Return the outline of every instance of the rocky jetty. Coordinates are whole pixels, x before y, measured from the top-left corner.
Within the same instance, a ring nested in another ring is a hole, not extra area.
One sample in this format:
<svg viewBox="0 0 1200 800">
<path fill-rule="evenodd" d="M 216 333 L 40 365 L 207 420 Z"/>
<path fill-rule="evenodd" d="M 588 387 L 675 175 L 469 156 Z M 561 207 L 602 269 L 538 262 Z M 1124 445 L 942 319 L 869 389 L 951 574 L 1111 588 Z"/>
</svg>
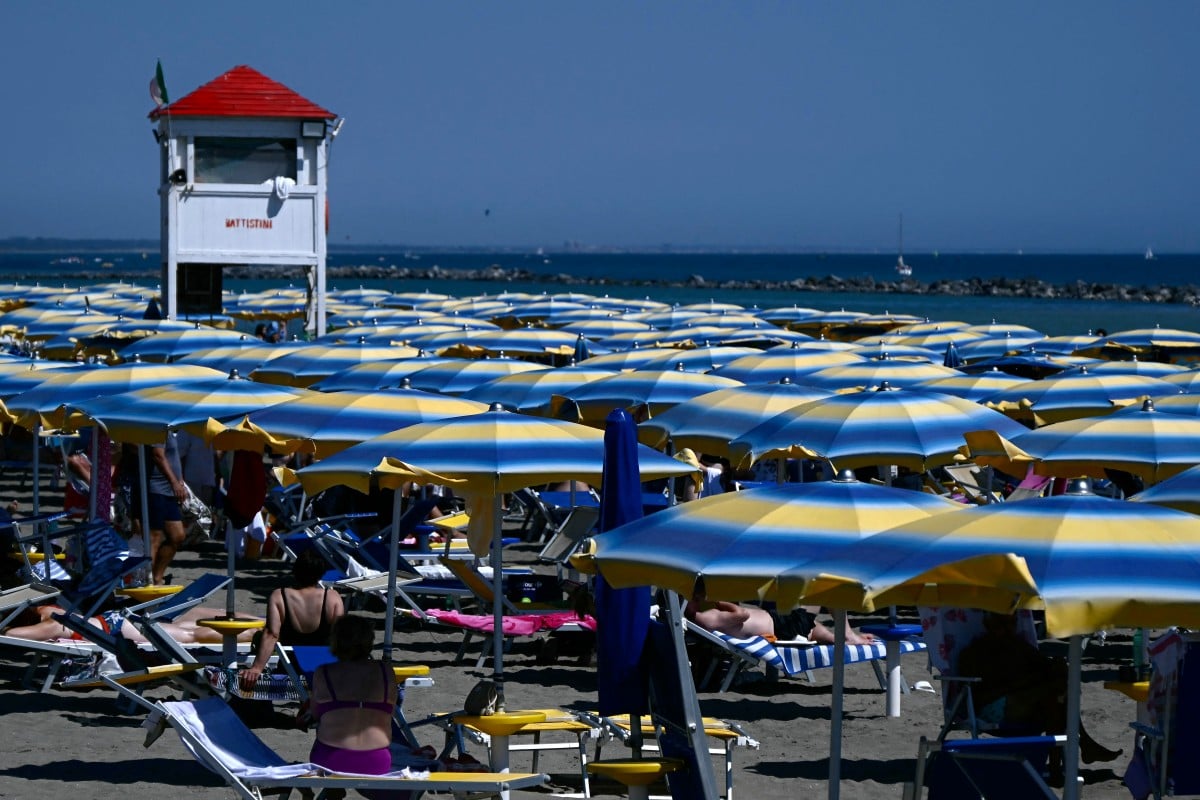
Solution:
<svg viewBox="0 0 1200 800">
<path fill-rule="evenodd" d="M 616 280 L 594 277 L 581 277 L 565 273 L 549 274 L 502 267 L 498 265 L 475 269 L 446 269 L 436 265 L 417 268 L 402 266 L 361 265 L 331 267 L 327 269 L 328 278 L 336 280 L 406 280 L 533 283 L 588 289 L 615 287 L 687 287 L 704 289 L 807 292 L 882 293 L 922 295 L 979 296 L 1131 302 L 1200 305 L 1200 286 L 1193 284 L 1175 286 L 1162 284 L 1136 285 L 1080 281 L 1058 284 L 1035 278 L 969 278 L 924 282 L 914 279 L 880 280 L 872 276 L 843 277 L 836 275 L 800 277 L 785 281 L 757 280 L 709 280 L 701 275 L 693 275 L 685 280 L 664 280 L 658 279 Z M 157 270 L 127 271 L 106 269 L 58 273 L 52 282 L 95 282 L 122 279 L 148 283 L 157 281 Z M 259 267 L 229 267 L 224 276 L 231 279 L 257 279 L 275 275 L 283 279 L 302 279 L 298 271 L 285 270 L 266 272 Z M 38 280 L 48 283 L 44 274 L 10 274 L 5 279 L 21 282 Z"/>
</svg>

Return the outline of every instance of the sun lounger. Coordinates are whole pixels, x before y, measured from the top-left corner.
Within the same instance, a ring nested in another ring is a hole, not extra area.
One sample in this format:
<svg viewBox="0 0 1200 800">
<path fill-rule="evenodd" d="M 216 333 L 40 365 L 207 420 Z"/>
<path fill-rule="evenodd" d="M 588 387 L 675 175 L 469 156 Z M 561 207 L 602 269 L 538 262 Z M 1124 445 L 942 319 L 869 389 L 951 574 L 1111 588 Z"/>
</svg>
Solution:
<svg viewBox="0 0 1200 800">
<path fill-rule="evenodd" d="M 705 629 L 687 620 L 687 630 L 733 658 L 721 682 L 719 691 L 727 691 L 740 671 L 747 667 L 763 667 L 791 677 L 804 675 L 811 680 L 813 670 L 832 667 L 835 653 L 834 645 L 819 645 L 807 639 L 771 642 L 760 636 L 739 638 Z M 846 664 L 870 662 L 883 689 L 887 689 L 887 680 L 877 662 L 886 659 L 888 645 L 882 641 L 867 645 L 846 645 Z M 902 640 L 897 643 L 901 654 L 927 650 L 924 641 Z"/>
<path fill-rule="evenodd" d="M 160 718 L 176 730 L 187 749 L 200 764 L 219 775 L 245 800 L 259 800 L 266 789 L 308 789 L 316 791 L 335 789 L 378 789 L 413 792 L 415 797 L 426 792 L 458 793 L 485 796 L 542 785 L 550 779 L 547 775 L 536 773 L 474 773 L 401 771 L 384 776 L 366 776 L 334 773 L 311 763 L 292 763 L 281 757 L 244 725 L 220 698 L 207 698 L 199 701 L 162 702 L 153 704 L 141 701 L 158 716 L 147 721 L 148 726 L 158 725 Z"/>
</svg>

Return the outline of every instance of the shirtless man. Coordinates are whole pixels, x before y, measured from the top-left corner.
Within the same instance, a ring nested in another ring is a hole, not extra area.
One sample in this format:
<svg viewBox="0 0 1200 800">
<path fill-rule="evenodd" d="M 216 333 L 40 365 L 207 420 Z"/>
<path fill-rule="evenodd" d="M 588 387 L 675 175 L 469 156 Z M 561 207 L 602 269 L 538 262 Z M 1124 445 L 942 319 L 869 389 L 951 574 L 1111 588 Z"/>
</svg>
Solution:
<svg viewBox="0 0 1200 800">
<path fill-rule="evenodd" d="M 197 620 L 225 616 L 224 609 L 196 607 L 187 611 L 172 623 L 159 623 L 162 630 L 181 644 L 222 644 L 222 636 L 219 632 L 197 624 Z M 54 605 L 43 605 L 31 610 L 30 615 L 36 614 L 36 623 L 31 620 L 28 624 L 7 628 L 4 635 L 36 641 L 74 640 L 83 641 L 84 637 L 54 619 L 52 615 L 64 613 L 64 609 Z M 120 612 L 110 611 L 89 618 L 89 624 L 106 632 L 137 643 L 143 643 L 149 641 L 134 624 L 127 624 L 126 618 Z M 255 631 L 249 630 L 239 634 L 238 641 L 250 641 Z M 240 619 L 256 619 L 250 616 L 239 615 Z"/>
<path fill-rule="evenodd" d="M 725 601 L 708 601 L 699 593 L 686 607 L 685 616 L 701 627 L 737 638 L 757 635 L 769 639 L 785 641 L 803 637 L 822 644 L 834 644 L 834 632 L 817 621 L 814 614 L 802 607 L 785 614 L 752 606 L 745 606 Z M 853 645 L 873 644 L 875 639 L 874 635 L 858 633 L 851 628 L 847 619 L 846 628 L 846 644 Z"/>
</svg>

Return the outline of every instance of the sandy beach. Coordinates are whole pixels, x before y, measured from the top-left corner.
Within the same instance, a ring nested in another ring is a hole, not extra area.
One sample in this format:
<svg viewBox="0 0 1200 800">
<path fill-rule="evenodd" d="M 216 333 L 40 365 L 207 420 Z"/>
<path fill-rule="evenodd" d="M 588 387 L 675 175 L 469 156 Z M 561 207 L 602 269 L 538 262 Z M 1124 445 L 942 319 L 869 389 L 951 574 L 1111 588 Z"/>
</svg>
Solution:
<svg viewBox="0 0 1200 800">
<path fill-rule="evenodd" d="M 0 717 L 5 740 L 0 745 L 0 798 L 58 798 L 68 791 L 81 798 L 150 797 L 222 798 L 233 795 L 220 779 L 194 762 L 171 731 L 146 750 L 139 717 L 120 714 L 112 691 L 52 691 L 44 694 L 20 687 L 24 663 L 7 649 L 0 653 Z M 701 692 L 700 701 L 704 714 L 739 723 L 760 745 L 759 749 L 739 748 L 734 759 L 735 795 L 761 799 L 824 796 L 827 789 L 831 686 L 831 671 L 817 671 L 815 684 L 794 680 L 745 682 L 727 693 Z M 919 737 L 935 737 L 941 724 L 941 697 L 919 691 L 904 696 L 901 718 L 885 717 L 884 696 L 868 664 L 848 668 L 844 724 L 842 796 L 850 800 L 901 797 L 904 782 L 912 779 Z M 1130 636 L 1120 630 L 1089 646 L 1084 656 L 1083 722 L 1095 738 L 1108 747 L 1123 747 L 1127 752 L 1115 762 L 1082 766 L 1085 798 L 1128 798 L 1120 779 L 1130 755 L 1135 703 L 1102 687 L 1130 657 Z M 527 639 L 515 646 L 506 661 L 509 708 L 595 709 L 596 668 L 579 664 L 563 641 L 563 654 L 554 665 L 538 665 L 538 643 Z M 411 722 L 459 708 L 470 687 L 488 671 L 452 663 L 460 637 L 408 626 L 397 635 L 402 661 L 429 665 L 436 686 L 409 691 L 403 707 Z M 267 558 L 238 565 L 237 610 L 261 615 L 268 592 L 289 577 L 289 568 L 281 559 Z M 184 583 L 205 572 L 224 572 L 225 560 L 220 543 L 210 542 L 180 553 L 171 570 L 174 582 Z M 518 795 L 530 796 L 580 791 L 576 759 L 565 751 L 543 755 L 539 769 L 552 775 L 547 789 Z M 283 756 L 305 761 L 313 735 L 289 726 L 281 715 L 278 726 L 256 727 L 257 733 Z M 914 654 L 904 660 L 907 683 L 932 679 L 922 655 Z M 510 563 L 534 562 L 538 547 L 524 543 L 505 549 Z M 442 732 L 429 726 L 416 728 L 420 740 L 441 747 Z M 595 783 L 596 796 L 620 796 L 616 785 Z M 529 769 L 530 754 L 514 754 L 513 769 Z M 1065 642 L 1047 642 L 1046 651 L 1065 656 Z M 615 741 L 604 748 L 607 758 L 625 754 Z M 11 496 L 17 487 L 6 480 L 0 484 L 0 496 Z M 150 691 L 152 698 L 168 698 L 172 694 L 162 688 Z M 53 507 L 58 495 L 46 493 L 46 507 Z M 281 713 L 291 715 L 295 708 L 278 706 Z M 855 624 L 881 620 L 860 616 Z M 714 761 L 720 783 L 722 765 Z M 485 757 L 478 745 L 470 752 Z"/>
</svg>

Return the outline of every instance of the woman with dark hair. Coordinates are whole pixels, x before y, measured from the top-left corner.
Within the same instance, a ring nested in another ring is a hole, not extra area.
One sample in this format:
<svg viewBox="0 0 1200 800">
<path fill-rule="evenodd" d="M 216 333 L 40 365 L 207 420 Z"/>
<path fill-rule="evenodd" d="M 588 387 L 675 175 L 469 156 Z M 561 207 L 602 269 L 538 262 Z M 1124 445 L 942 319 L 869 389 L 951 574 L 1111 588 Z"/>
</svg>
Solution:
<svg viewBox="0 0 1200 800">
<path fill-rule="evenodd" d="M 374 661 L 371 657 L 375 636 L 375 626 L 368 618 L 355 614 L 346 614 L 334 624 L 330 647 L 338 661 L 317 668 L 312 683 L 312 712 L 318 721 L 316 739 L 311 750 L 310 761 L 332 770 L 364 774 L 382 774 L 391 771 L 390 745 L 392 717 L 397 701 L 396 681 L 390 665 L 384 661 Z"/>
<path fill-rule="evenodd" d="M 346 613 L 340 595 L 321 586 L 319 582 L 329 567 L 316 550 L 307 550 L 300 554 L 293 566 L 293 588 L 281 587 L 273 591 L 268 600 L 267 621 L 260 640 L 255 660 L 249 668 L 241 672 L 240 679 L 244 687 L 254 687 L 272 655 L 277 642 L 286 645 L 329 645 L 332 625 Z"/>
</svg>

